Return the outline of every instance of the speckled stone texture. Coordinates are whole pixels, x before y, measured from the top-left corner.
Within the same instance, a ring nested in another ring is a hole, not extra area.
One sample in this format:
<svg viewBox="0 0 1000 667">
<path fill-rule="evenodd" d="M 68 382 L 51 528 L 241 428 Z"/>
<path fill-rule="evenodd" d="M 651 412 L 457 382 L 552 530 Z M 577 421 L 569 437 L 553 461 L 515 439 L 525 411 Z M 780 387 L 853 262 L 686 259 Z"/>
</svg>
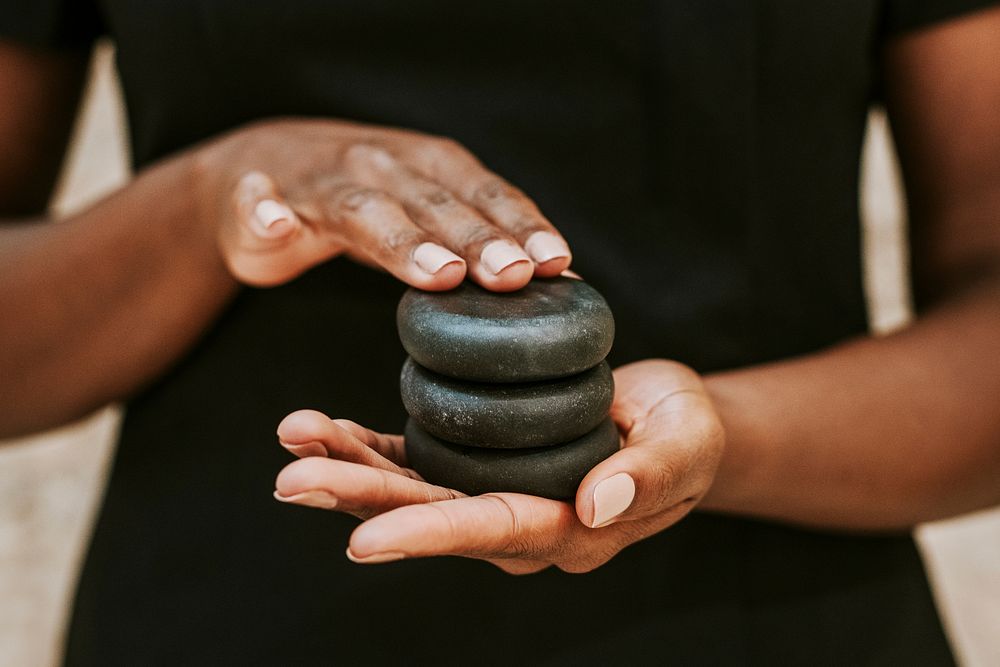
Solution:
<svg viewBox="0 0 1000 667">
<path fill-rule="evenodd" d="M 473 383 L 452 379 L 421 367 L 411 358 L 405 362 L 401 376 L 401 393 L 407 412 L 429 433 L 450 443 L 493 448 L 526 448 L 564 443 L 579 437 L 596 427 L 608 413 L 613 399 L 614 383 L 610 366 L 604 361 L 591 369 L 567 378 L 530 383 L 506 384 Z"/>
<path fill-rule="evenodd" d="M 614 322 L 606 301 L 591 286 L 572 278 L 532 280 L 525 288 L 513 293 L 493 293 L 467 282 L 452 292 L 430 293 L 411 289 L 405 293 L 396 312 L 400 338 L 411 357 L 405 362 L 400 381 L 402 399 L 410 416 L 404 433 L 409 464 L 428 481 L 470 494 L 503 491 L 524 493 L 559 499 L 571 498 L 587 472 L 619 448 L 619 434 L 609 415 L 615 384 L 606 357 L 614 337 Z"/>
<path fill-rule="evenodd" d="M 572 499 L 582 479 L 593 467 L 619 449 L 619 435 L 616 427 L 610 418 L 606 418 L 594 429 L 574 441 L 557 446 L 512 450 L 465 447 L 444 442 L 427 433 L 412 418 L 407 421 L 405 432 L 406 447 L 410 466 L 428 481 L 472 495 L 501 491 L 522 493 L 556 499 Z"/>
<path fill-rule="evenodd" d="M 404 294 L 397 311 L 397 323 L 402 344 L 411 357 L 422 366 L 438 373 L 465 380 L 485 382 L 524 382 L 566 377 L 594 367 L 606 357 L 614 338 L 614 321 L 607 303 L 597 291 L 579 279 L 559 278 L 534 280 L 516 293 L 494 293 L 467 282 L 454 290 L 442 293 L 432 293 L 411 289 Z"/>
</svg>

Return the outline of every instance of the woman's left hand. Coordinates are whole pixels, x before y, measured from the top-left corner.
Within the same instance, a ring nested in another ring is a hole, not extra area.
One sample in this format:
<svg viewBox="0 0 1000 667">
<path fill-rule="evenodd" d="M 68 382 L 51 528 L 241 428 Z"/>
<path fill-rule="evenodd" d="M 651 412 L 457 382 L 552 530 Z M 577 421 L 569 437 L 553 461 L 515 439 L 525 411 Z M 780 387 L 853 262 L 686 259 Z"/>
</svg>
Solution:
<svg viewBox="0 0 1000 667">
<path fill-rule="evenodd" d="M 580 485 L 574 504 L 516 493 L 491 493 L 473 497 L 426 483 L 406 465 L 402 436 L 380 434 L 345 420 L 331 420 L 317 411 L 297 411 L 284 419 L 277 430 L 282 445 L 301 458 L 282 469 L 277 479 L 275 496 L 283 501 L 349 513 L 366 520 L 351 535 L 347 556 L 356 562 L 373 563 L 425 556 L 455 555 L 484 559 L 511 573 L 532 573 L 554 565 L 567 572 L 587 572 L 605 563 L 627 546 L 667 528 L 687 514 L 709 490 L 724 447 L 724 430 L 699 376 L 689 368 L 673 361 L 649 360 L 628 365 L 615 370 L 616 395 L 611 414 L 623 436 L 623 448 L 590 471 Z"/>
</svg>

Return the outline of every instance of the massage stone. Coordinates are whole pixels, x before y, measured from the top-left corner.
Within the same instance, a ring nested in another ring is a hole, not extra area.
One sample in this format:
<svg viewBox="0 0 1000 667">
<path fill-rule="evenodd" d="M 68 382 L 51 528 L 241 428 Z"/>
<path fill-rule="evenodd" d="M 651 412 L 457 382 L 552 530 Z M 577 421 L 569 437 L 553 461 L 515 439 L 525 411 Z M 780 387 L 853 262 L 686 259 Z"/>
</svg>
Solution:
<svg viewBox="0 0 1000 667">
<path fill-rule="evenodd" d="M 610 350 L 614 335 L 614 321 L 608 305 L 599 293 L 581 280 L 561 277 L 534 281 L 515 293 L 494 293 L 467 282 L 450 292 L 434 293 L 410 289 L 402 297 L 397 312 L 397 323 L 401 342 L 411 357 L 423 367 L 450 377 L 479 382 L 527 382 L 569 376 L 593 367 L 602 361 Z"/>
<path fill-rule="evenodd" d="M 596 427 L 606 416 L 612 403 L 614 383 L 610 367 L 605 360 L 593 368 L 566 378 L 529 383 L 495 384 L 459 381 L 430 371 L 422 367 L 410 358 L 405 362 L 401 376 L 401 392 L 406 411 L 428 433 L 451 443 L 493 448 L 525 448 L 564 443 L 579 437 Z"/>
<path fill-rule="evenodd" d="M 581 281 L 568 278 L 536 279 L 515 293 L 493 293 L 467 282 L 450 292 L 431 293 L 410 289 L 403 295 L 396 314 L 401 343 L 410 355 L 401 372 L 401 394 L 409 416 L 404 435 L 409 465 L 427 481 L 470 494 L 505 491 L 562 499 L 573 497 L 581 480 L 595 465 L 619 449 L 619 434 L 608 414 L 615 389 L 609 365 L 604 360 L 613 342 L 614 322 L 609 308 L 598 292 Z"/>
<path fill-rule="evenodd" d="M 573 499 L 580 483 L 587 472 L 619 449 L 619 432 L 610 417 L 605 417 L 597 427 L 576 440 L 561 445 L 524 449 L 493 449 L 461 446 L 439 440 L 422 429 L 412 418 L 407 421 L 404 435 L 409 465 L 429 482 L 458 490 L 470 495 L 501 491 L 522 493 L 556 499 Z"/>
</svg>

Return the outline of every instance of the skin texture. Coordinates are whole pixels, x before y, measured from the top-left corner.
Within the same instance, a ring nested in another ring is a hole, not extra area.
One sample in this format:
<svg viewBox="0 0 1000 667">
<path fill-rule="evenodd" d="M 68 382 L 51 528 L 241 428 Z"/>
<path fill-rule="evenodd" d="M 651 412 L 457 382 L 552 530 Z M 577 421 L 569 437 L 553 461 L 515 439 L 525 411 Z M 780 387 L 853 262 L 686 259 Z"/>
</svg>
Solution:
<svg viewBox="0 0 1000 667">
<path fill-rule="evenodd" d="M 858 338 L 816 355 L 699 378 L 689 369 L 671 362 L 651 360 L 617 369 L 613 415 L 623 434 L 623 449 L 587 474 L 572 505 L 510 493 L 461 498 L 456 492 L 420 483 L 406 467 L 400 440 L 310 412 L 292 413 L 278 428 L 279 439 L 293 454 L 310 456 L 286 466 L 277 479 L 278 500 L 348 512 L 366 519 L 351 536 L 348 557 L 366 563 L 448 554 L 485 559 L 512 573 L 530 573 L 553 565 L 569 572 L 587 571 L 607 561 L 627 545 L 672 525 L 694 507 L 830 529 L 859 532 L 907 530 L 917 523 L 1000 503 L 1000 353 L 1000 78 L 1000 9 L 982 12 L 894 39 L 883 54 L 889 111 L 899 147 L 911 210 L 914 270 L 920 317 L 913 327 L 891 336 Z M 364 448 L 375 448 L 377 459 L 356 465 Z M 601 481 L 611 481 L 612 493 L 596 491 Z M 634 482 L 634 498 L 629 502 L 628 477 Z M 608 512 L 625 510 L 608 521 Z"/>
<path fill-rule="evenodd" d="M 535 572 L 554 564 L 569 572 L 587 572 L 606 562 L 626 546 L 666 528 L 685 516 L 707 491 L 723 450 L 724 432 L 700 378 L 687 367 L 671 361 L 647 361 L 623 367 L 615 371 L 616 398 L 611 415 L 623 435 L 624 448 L 592 469 L 580 484 L 575 504 L 514 493 L 493 493 L 469 498 L 458 492 L 424 483 L 406 464 L 402 436 L 378 434 L 347 420 L 331 420 L 316 411 L 299 411 L 288 416 L 277 428 L 281 444 L 301 459 L 286 467 L 277 477 L 276 499 L 346 512 L 368 519 L 352 535 L 347 556 L 359 562 L 384 562 L 405 557 L 456 554 L 486 559 L 508 572 L 518 574 Z M 633 479 L 635 495 L 628 509 L 628 520 L 593 529 L 593 523 L 605 523 L 595 509 L 594 497 L 596 484 L 625 472 Z"/>
<path fill-rule="evenodd" d="M 851 531 L 902 530 L 916 523 L 1000 502 L 1000 354 L 1000 68 L 1000 12 L 994 9 L 898 38 L 884 52 L 889 110 L 896 131 L 910 199 L 920 317 L 913 327 L 892 337 L 854 340 L 817 355 L 702 378 L 674 361 L 650 360 L 617 369 L 613 416 L 623 435 L 623 449 L 587 474 L 573 504 L 514 494 L 493 494 L 472 498 L 424 483 L 405 466 L 400 439 L 308 411 L 291 414 L 278 428 L 280 442 L 300 458 L 281 471 L 276 482 L 278 499 L 355 514 L 365 520 L 351 537 L 348 556 L 363 563 L 448 553 L 485 559 L 510 572 L 528 573 L 554 565 L 571 573 L 593 569 L 636 541 L 672 525 L 694 507 Z M 241 281 L 261 285 L 279 283 L 343 253 L 379 266 L 417 287 L 446 290 L 467 273 L 490 289 L 515 289 L 535 275 L 555 275 L 567 267 L 570 255 L 532 262 L 515 250 L 548 225 L 531 203 L 449 140 L 331 121 L 281 120 L 255 124 L 154 165 L 118 194 L 60 226 L 20 225 L 0 229 L 0 313 L 0 433 L 9 435 L 53 425 L 132 392 L 157 375 L 196 340 Z M 0 90 L 17 92 L 4 120 L 0 171 L 16 185 L 2 184 L 0 211 L 10 216 L 31 214 L 14 194 L 51 164 L 66 124 L 38 122 L 52 100 L 79 89 L 79 61 L 11 54 L 0 50 Z M 424 243 L 440 243 L 461 257 L 428 274 L 414 259 Z M 491 272 L 482 249 L 495 240 L 517 243 L 504 270 Z M 36 152 L 24 137 L 27 127 L 43 133 Z"/>
<path fill-rule="evenodd" d="M 382 268 L 408 284 L 428 291 L 455 288 L 467 275 L 490 291 L 511 291 L 522 287 L 535 275 L 552 277 L 569 267 L 570 253 L 565 242 L 524 193 L 483 167 L 470 153 L 453 141 L 414 132 L 324 120 L 278 120 L 258 123 L 233 133 L 194 154 L 203 218 L 223 220 L 219 233 L 221 251 L 232 274 L 245 283 L 264 286 L 286 282 L 312 266 L 343 254 Z M 534 260 L 524 248 L 534 249 L 538 231 L 553 235 L 558 250 L 555 257 L 537 251 Z M 421 267 L 421 246 L 429 243 L 438 247 L 431 251 L 443 265 L 434 272 Z M 260 217 L 260 203 L 278 212 L 269 227 Z M 230 199 L 218 196 L 232 191 Z"/>
<path fill-rule="evenodd" d="M 549 277 L 566 270 L 572 258 L 565 241 L 524 194 L 488 170 L 454 141 L 412 132 L 325 120 L 270 120 L 239 129 L 145 169 L 129 186 L 60 225 L 40 224 L 45 197 L 23 194 L 50 189 L 72 117 L 62 114 L 46 124 L 47 110 L 78 96 L 85 59 L 80 54 L 42 55 L 9 45 L 0 47 L 0 91 L 11 104 L 0 117 L 0 175 L 10 178 L 0 188 L 0 283 L 5 286 L 0 295 L 0 437 L 15 436 L 62 423 L 129 395 L 162 373 L 196 341 L 242 283 L 265 286 L 286 282 L 319 263 L 345 254 L 389 272 L 412 286 L 430 290 L 451 289 L 468 276 L 488 290 L 505 291 L 521 288 L 535 275 Z"/>
<path fill-rule="evenodd" d="M 1000 502 L 1000 354 L 1000 121 L 1000 10 L 989 10 L 897 39 L 884 55 L 887 104 L 900 154 L 909 204 L 913 275 L 919 318 L 913 327 L 886 338 L 855 340 L 819 355 L 721 375 L 707 381 L 731 436 L 728 452 L 705 508 L 745 507 L 754 515 L 821 526 L 867 530 L 903 528 Z"/>
</svg>

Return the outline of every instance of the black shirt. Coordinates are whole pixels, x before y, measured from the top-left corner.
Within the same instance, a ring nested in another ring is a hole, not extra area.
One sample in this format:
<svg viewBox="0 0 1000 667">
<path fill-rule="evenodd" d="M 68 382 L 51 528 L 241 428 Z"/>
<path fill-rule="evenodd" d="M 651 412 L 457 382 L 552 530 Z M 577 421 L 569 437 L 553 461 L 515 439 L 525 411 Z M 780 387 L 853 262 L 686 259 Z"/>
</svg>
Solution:
<svg viewBox="0 0 1000 667">
<path fill-rule="evenodd" d="M 879 48 L 889 36 L 985 4 L 984 0 L 587 2 L 526 0 L 516 2 L 317 0 L 282 2 L 193 1 L 49 0 L 25 9 L 0 1 L 0 33 L 58 48 L 83 48 L 104 31 L 116 40 L 136 167 L 252 119 L 277 115 L 327 116 L 405 127 L 453 137 L 532 196 L 571 242 L 577 269 L 608 298 L 618 324 L 612 363 L 667 356 L 707 372 L 815 351 L 866 330 L 859 257 L 858 164 L 867 110 L 879 88 Z M 194 352 L 129 406 L 108 492 L 82 577 L 68 645 L 73 664 L 295 664 L 309 660 L 340 663 L 677 663 L 941 664 L 950 658 L 912 539 L 842 537 L 735 518 L 698 514 L 626 551 L 592 574 L 571 576 L 554 570 L 517 579 L 479 562 L 447 558 L 359 568 L 342 555 L 354 519 L 277 503 L 269 497 L 277 471 L 289 460 L 272 435 L 279 420 L 293 409 L 311 407 L 395 433 L 404 421 L 396 382 L 403 357 L 392 319 L 402 286 L 389 277 L 338 259 L 279 289 L 243 291 Z"/>
</svg>

